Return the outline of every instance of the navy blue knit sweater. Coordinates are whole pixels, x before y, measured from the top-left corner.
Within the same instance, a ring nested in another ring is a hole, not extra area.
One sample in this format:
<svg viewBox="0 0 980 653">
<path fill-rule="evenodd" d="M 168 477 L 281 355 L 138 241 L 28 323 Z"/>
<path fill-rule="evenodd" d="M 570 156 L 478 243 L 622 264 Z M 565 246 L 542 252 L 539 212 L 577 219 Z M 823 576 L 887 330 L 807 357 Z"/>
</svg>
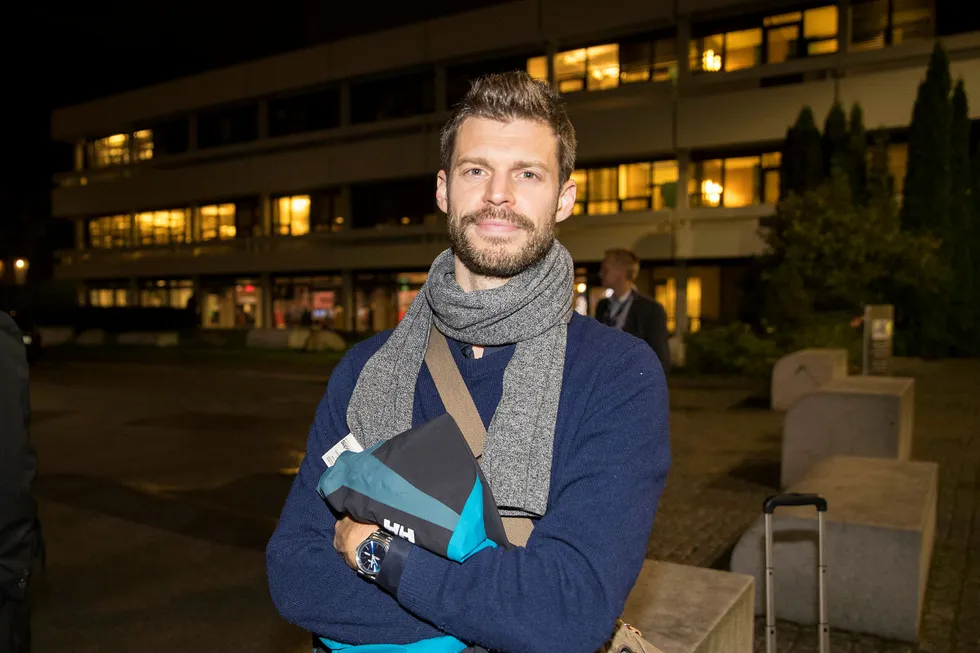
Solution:
<svg viewBox="0 0 980 653">
<path fill-rule="evenodd" d="M 559 404 L 547 514 L 538 521 L 526 548 L 484 550 L 460 565 L 415 547 L 409 552 L 395 596 L 358 577 L 332 547 L 335 517 L 315 489 L 326 466 L 320 457 L 349 432 L 345 413 L 360 370 L 391 334 L 387 331 L 353 347 L 332 374 L 309 433 L 306 454 L 267 549 L 268 582 L 273 600 L 283 618 L 317 635 L 348 644 L 409 643 L 447 635 L 497 651 L 592 653 L 607 639 L 639 572 L 670 462 L 667 385 L 655 352 L 644 341 L 575 314 L 569 325 L 563 385 Z M 480 359 L 468 359 L 455 347 L 450 348 L 487 427 L 501 395 L 503 372 L 512 355 L 513 346 Z M 416 388 L 413 422 L 417 426 L 446 412 L 424 363 Z"/>
</svg>

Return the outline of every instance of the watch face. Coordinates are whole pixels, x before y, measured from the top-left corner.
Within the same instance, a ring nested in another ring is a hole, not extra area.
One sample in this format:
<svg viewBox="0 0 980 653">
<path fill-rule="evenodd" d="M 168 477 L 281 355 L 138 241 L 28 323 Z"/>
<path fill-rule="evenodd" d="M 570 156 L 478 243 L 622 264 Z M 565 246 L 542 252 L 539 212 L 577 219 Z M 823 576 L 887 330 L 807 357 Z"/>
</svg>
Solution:
<svg viewBox="0 0 980 653">
<path fill-rule="evenodd" d="M 380 572 L 381 567 L 381 563 L 386 553 L 387 549 L 383 544 L 370 538 L 360 545 L 357 554 L 357 564 L 361 571 L 367 574 L 376 575 Z"/>
</svg>

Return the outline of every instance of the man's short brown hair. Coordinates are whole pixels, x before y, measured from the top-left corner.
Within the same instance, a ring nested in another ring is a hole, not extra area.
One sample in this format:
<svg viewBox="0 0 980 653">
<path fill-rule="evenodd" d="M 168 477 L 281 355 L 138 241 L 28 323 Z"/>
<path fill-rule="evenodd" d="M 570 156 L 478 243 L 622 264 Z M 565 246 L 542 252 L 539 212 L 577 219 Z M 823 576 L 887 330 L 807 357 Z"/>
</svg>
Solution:
<svg viewBox="0 0 980 653">
<path fill-rule="evenodd" d="M 563 185 L 570 177 L 574 169 L 577 142 L 574 129 L 568 116 L 563 99 L 559 93 L 544 83 L 534 79 L 523 70 L 484 76 L 474 81 L 465 97 L 455 108 L 453 115 L 441 132 L 441 166 L 448 174 L 451 170 L 456 138 L 460 127 L 467 118 L 480 118 L 504 122 L 509 122 L 520 119 L 538 122 L 550 126 L 557 140 L 557 154 L 559 165 L 559 186 Z"/>
<path fill-rule="evenodd" d="M 640 263 L 638 257 L 630 250 L 623 248 L 606 249 L 605 257 L 622 266 L 628 268 L 631 281 L 635 281 L 639 275 L 640 267 Z"/>
</svg>

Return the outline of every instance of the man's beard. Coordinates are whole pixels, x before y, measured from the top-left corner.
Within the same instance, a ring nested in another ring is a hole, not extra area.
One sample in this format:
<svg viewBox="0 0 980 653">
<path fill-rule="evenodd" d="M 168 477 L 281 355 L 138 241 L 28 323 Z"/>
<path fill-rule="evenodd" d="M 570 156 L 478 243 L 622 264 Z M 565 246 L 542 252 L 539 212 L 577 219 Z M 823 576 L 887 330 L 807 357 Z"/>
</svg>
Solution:
<svg viewBox="0 0 980 653">
<path fill-rule="evenodd" d="M 448 233 L 454 253 L 469 271 L 480 276 L 496 278 L 512 278 L 542 260 L 550 250 L 553 242 L 556 221 L 554 217 L 539 228 L 526 216 L 505 208 L 499 208 L 491 205 L 480 210 L 455 217 L 450 206 L 447 223 Z M 479 224 L 483 220 L 505 221 L 516 226 L 527 234 L 526 241 L 518 252 L 510 253 L 506 248 L 509 238 L 483 236 L 486 245 L 482 250 L 466 235 L 467 226 Z"/>
</svg>

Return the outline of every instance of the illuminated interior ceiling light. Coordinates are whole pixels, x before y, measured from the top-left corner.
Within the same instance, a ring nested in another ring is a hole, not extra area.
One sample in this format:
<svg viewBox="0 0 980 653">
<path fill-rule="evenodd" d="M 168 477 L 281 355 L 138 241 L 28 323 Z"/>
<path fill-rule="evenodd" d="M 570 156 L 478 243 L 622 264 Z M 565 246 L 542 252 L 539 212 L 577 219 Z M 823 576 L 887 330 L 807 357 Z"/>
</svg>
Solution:
<svg viewBox="0 0 980 653">
<path fill-rule="evenodd" d="M 406 216 L 403 216 L 400 221 L 402 225 L 407 225 L 411 223 L 411 218 Z"/>
<path fill-rule="evenodd" d="M 580 293 L 585 293 L 587 288 L 586 284 L 584 283 L 579 283 L 576 288 L 577 292 Z"/>
<path fill-rule="evenodd" d="M 15 268 L 19 269 L 23 269 L 27 267 L 27 262 L 23 259 L 16 259 L 14 264 Z"/>
<path fill-rule="evenodd" d="M 712 49 L 708 49 L 703 53 L 702 62 L 703 69 L 707 71 L 714 72 L 721 70 L 721 56 Z"/>
<path fill-rule="evenodd" d="M 563 60 L 565 64 L 574 65 L 583 62 L 586 57 L 586 49 L 579 49 L 566 52 L 563 55 Z"/>
<path fill-rule="evenodd" d="M 310 200 L 309 196 L 295 196 L 290 199 L 290 207 L 293 212 L 304 212 L 310 207 Z"/>
<path fill-rule="evenodd" d="M 335 224 L 341 225 L 344 224 L 345 219 L 339 216 L 334 219 Z"/>
<path fill-rule="evenodd" d="M 702 184 L 702 196 L 707 204 L 713 206 L 720 204 L 721 195 L 723 191 L 723 187 L 719 184 L 711 180 L 705 180 Z"/>
</svg>

